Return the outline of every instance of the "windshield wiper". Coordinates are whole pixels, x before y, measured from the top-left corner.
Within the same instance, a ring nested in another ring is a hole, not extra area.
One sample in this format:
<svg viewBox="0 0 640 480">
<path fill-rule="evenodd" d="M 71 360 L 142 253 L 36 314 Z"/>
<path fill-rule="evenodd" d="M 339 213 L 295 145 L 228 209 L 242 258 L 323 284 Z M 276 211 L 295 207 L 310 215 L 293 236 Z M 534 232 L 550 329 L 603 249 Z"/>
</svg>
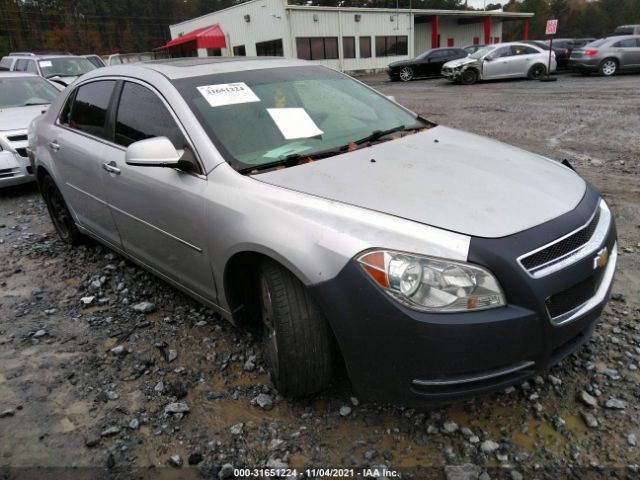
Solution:
<svg viewBox="0 0 640 480">
<path fill-rule="evenodd" d="M 23 106 L 28 106 L 45 105 L 49 105 L 49 102 L 40 103 L 36 102 L 29 102 L 22 105 Z"/>
<path fill-rule="evenodd" d="M 348 151 L 355 144 L 358 150 L 364 144 L 379 140 L 384 137 L 397 132 L 416 130 L 424 128 L 428 128 L 428 125 L 414 125 L 407 127 L 401 125 L 385 130 L 375 130 L 370 135 L 342 146 L 310 153 L 299 153 L 288 155 L 275 161 L 249 167 L 239 170 L 240 173 L 256 173 L 260 171 L 278 167 L 286 167 L 298 165 L 301 160 L 315 160 L 329 157 L 339 155 Z"/>
</svg>

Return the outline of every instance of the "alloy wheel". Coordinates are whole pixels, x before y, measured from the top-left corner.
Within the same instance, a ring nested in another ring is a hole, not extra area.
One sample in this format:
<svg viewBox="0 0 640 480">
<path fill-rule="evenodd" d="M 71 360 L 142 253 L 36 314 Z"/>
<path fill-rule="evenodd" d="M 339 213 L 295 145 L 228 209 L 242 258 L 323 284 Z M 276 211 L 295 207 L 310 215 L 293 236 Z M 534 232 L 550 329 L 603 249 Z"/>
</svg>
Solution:
<svg viewBox="0 0 640 480">
<path fill-rule="evenodd" d="M 400 75 L 400 79 L 404 82 L 410 81 L 413 77 L 414 75 L 413 69 L 409 67 L 405 67 L 403 68 L 402 68 L 399 75 Z"/>
<path fill-rule="evenodd" d="M 617 69 L 617 65 L 615 61 L 613 60 L 606 60 L 602 65 L 602 66 L 601 70 L 603 75 L 608 76 L 614 75 Z"/>
</svg>

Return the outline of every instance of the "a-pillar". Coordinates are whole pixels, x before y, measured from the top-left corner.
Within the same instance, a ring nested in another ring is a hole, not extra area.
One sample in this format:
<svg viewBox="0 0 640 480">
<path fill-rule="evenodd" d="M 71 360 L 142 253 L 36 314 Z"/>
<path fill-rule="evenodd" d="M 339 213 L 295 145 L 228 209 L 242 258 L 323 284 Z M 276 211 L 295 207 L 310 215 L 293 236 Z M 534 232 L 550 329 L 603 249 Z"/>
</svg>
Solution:
<svg viewBox="0 0 640 480">
<path fill-rule="evenodd" d="M 484 18 L 484 43 L 487 44 L 491 43 L 491 17 L 488 16 Z"/>
<path fill-rule="evenodd" d="M 439 32 L 439 16 L 435 15 L 434 14 L 432 21 L 432 48 L 438 48 L 439 46 L 438 42 Z"/>
</svg>

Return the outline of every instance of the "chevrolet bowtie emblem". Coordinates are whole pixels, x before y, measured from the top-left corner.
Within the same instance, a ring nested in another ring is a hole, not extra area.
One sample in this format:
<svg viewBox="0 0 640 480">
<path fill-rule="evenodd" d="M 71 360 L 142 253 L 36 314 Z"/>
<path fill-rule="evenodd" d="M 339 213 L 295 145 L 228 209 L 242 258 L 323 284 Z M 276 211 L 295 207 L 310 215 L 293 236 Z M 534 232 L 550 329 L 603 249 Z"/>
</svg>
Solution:
<svg viewBox="0 0 640 480">
<path fill-rule="evenodd" d="M 593 266 L 594 270 L 601 267 L 604 267 L 607 263 L 609 256 L 609 255 L 607 247 L 604 247 L 598 252 L 596 257 L 593 260 Z"/>
</svg>

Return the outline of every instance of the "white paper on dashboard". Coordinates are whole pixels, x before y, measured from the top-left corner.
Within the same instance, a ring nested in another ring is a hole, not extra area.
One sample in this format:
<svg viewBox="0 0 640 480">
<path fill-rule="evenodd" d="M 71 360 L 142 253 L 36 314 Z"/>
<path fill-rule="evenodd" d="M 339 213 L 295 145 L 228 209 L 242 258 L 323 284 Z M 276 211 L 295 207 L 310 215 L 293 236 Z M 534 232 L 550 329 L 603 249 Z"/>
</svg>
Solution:
<svg viewBox="0 0 640 480">
<path fill-rule="evenodd" d="M 254 92 L 243 82 L 234 83 L 211 85 L 201 86 L 197 87 L 198 90 L 212 107 L 224 106 L 229 105 L 255 102 L 259 102 L 260 98 L 256 96 Z"/>
<path fill-rule="evenodd" d="M 323 134 L 324 132 L 318 128 L 314 121 L 308 114 L 304 108 L 268 108 L 267 111 L 283 135 L 285 139 L 289 140 L 303 138 L 308 138 Z"/>
<path fill-rule="evenodd" d="M 40 61 L 39 63 L 40 67 L 44 68 L 51 67 L 52 67 L 52 62 L 50 61 Z"/>
</svg>

